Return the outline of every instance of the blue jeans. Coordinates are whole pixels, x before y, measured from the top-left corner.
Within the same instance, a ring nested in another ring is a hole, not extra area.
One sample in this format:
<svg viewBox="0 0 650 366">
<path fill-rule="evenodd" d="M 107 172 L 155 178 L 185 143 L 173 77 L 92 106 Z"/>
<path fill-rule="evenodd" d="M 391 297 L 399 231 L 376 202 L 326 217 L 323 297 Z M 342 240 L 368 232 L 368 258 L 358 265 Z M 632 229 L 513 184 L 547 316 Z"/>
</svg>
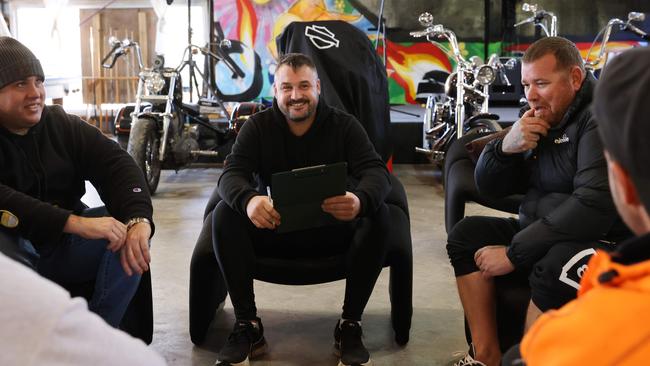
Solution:
<svg viewBox="0 0 650 366">
<path fill-rule="evenodd" d="M 88 302 L 89 309 L 97 314 L 113 327 L 118 327 L 127 308 L 139 285 L 140 277 L 137 273 L 129 277 L 124 271 L 120 263 L 120 251 L 114 253 L 107 249 L 108 241 L 103 239 L 85 239 L 76 235 L 64 234 L 54 250 L 46 256 L 34 256 L 35 250 L 29 241 L 16 235 L 1 233 L 0 238 L 0 248 L 9 256 L 25 264 L 30 264 L 43 276 L 64 287 L 94 282 L 94 291 Z M 85 210 L 81 215 L 87 217 L 99 217 L 109 215 L 104 207 L 100 207 Z M 8 248 L 14 249 L 14 253 L 4 251 Z M 6 244 L 7 240 L 13 243 L 13 247 Z"/>
</svg>

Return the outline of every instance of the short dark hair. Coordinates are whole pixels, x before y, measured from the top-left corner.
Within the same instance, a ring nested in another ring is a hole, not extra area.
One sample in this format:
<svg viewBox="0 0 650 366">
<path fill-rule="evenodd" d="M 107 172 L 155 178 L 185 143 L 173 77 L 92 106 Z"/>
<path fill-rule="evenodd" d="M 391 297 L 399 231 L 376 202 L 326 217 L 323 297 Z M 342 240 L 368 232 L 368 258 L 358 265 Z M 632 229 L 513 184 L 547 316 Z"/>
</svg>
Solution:
<svg viewBox="0 0 650 366">
<path fill-rule="evenodd" d="M 301 67 L 306 66 L 310 68 L 315 71 L 317 71 L 316 67 L 314 63 L 310 57 L 304 54 L 298 53 L 290 53 L 283 55 L 279 58 L 278 63 L 276 69 L 279 69 L 282 65 L 286 65 L 290 67 L 295 71 Z"/>
<path fill-rule="evenodd" d="M 529 63 L 537 60 L 549 54 L 553 54 L 557 62 L 557 67 L 559 68 L 568 70 L 574 66 L 578 66 L 584 74 L 585 70 L 583 60 L 578 49 L 574 43 L 563 37 L 545 37 L 533 43 L 525 52 L 522 58 L 522 63 Z"/>
</svg>

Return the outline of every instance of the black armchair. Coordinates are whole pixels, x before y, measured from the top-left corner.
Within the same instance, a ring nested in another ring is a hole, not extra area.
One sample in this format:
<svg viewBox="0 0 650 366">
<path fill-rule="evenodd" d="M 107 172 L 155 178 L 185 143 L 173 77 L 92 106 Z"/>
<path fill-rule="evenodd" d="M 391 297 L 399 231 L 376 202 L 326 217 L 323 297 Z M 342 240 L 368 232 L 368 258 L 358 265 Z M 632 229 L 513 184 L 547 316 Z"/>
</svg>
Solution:
<svg viewBox="0 0 650 366">
<path fill-rule="evenodd" d="M 466 148 L 466 144 L 474 140 L 490 135 L 492 133 L 479 133 L 465 136 L 451 144 L 446 156 L 444 169 L 445 191 L 445 226 L 448 233 L 465 215 L 465 205 L 469 200 L 487 207 L 506 212 L 517 214 L 523 195 L 513 195 L 502 198 L 495 198 L 480 195 L 476 186 L 474 176 L 475 163 Z M 497 320 L 497 329 L 501 347 L 504 352 L 519 341 L 523 335 L 527 306 L 530 299 L 530 290 L 527 277 L 517 272 L 495 279 Z M 466 321 L 466 335 L 468 343 L 471 343 L 471 335 Z"/>
<path fill-rule="evenodd" d="M 517 214 L 519 205 L 523 196 L 521 195 L 513 195 L 502 198 L 495 198 L 480 195 L 476 186 L 474 178 L 475 163 L 471 158 L 465 146 L 468 142 L 491 134 L 492 133 L 484 133 L 465 135 L 451 144 L 445 156 L 444 173 L 445 199 L 445 227 L 448 234 L 455 224 L 465 216 L 465 205 L 469 200 L 487 207 L 506 212 Z"/>
<path fill-rule="evenodd" d="M 119 328 L 136 338 L 142 339 L 146 344 L 151 344 L 153 333 L 153 306 L 152 295 L 151 272 L 151 266 L 149 271 L 143 273 L 139 286 L 124 316 Z"/>
<path fill-rule="evenodd" d="M 406 194 L 402 185 L 395 177 L 391 176 L 392 190 L 386 199 L 393 224 L 390 234 L 390 245 L 385 265 L 390 267 L 390 278 L 389 291 L 391 303 L 391 316 L 396 342 L 401 345 L 408 343 L 412 313 L 412 249 L 409 214 Z M 213 209 L 221 199 L 216 188 L 205 207 L 203 227 L 194 249 L 191 261 L 190 272 L 190 335 L 193 343 L 199 344 L 203 341 L 216 309 L 226 298 L 227 290 L 213 250 L 211 225 Z M 302 285 L 323 283 L 344 279 L 346 275 L 343 255 L 334 257 L 296 260 L 258 257 L 256 279 L 266 282 L 289 285 Z"/>
</svg>

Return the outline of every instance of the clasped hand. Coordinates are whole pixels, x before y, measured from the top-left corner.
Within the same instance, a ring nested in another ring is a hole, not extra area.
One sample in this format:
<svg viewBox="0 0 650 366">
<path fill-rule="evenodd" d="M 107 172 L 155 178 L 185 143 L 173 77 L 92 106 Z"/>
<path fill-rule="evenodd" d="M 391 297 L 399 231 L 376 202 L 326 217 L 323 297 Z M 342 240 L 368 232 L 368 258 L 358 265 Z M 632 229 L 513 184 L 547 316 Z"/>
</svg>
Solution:
<svg viewBox="0 0 650 366">
<path fill-rule="evenodd" d="M 505 246 L 491 245 L 479 249 L 474 256 L 475 263 L 480 270 L 482 275 L 487 278 L 504 275 L 514 271 L 515 267 L 507 256 Z"/>
<path fill-rule="evenodd" d="M 125 272 L 130 276 L 135 272 L 141 274 L 149 269 L 148 264 L 151 260 L 149 250 L 149 239 L 151 235 L 151 228 L 149 224 L 144 222 L 135 224 L 127 231 L 126 225 L 112 217 L 85 217 L 74 215 L 70 215 L 64 227 L 64 232 L 78 235 L 86 239 L 104 239 L 109 241 L 107 248 L 113 252 L 120 251 L 120 262 Z"/>
</svg>

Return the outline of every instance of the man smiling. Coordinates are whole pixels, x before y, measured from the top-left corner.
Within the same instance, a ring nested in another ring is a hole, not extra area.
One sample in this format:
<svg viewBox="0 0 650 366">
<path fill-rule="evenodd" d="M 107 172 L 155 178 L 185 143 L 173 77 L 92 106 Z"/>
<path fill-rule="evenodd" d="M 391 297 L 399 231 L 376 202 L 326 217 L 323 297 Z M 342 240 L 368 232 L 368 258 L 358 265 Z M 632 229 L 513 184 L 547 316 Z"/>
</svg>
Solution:
<svg viewBox="0 0 650 366">
<path fill-rule="evenodd" d="M 10 37 L 0 37 L 0 252 L 37 270 L 40 274 L 57 283 L 67 285 L 95 283 L 94 291 L 88 306 L 112 326 L 118 327 L 125 311 L 139 284 L 140 274 L 148 270 L 149 257 L 149 239 L 153 232 L 151 201 L 142 174 L 131 157 L 98 130 L 56 106 L 45 106 L 44 74 L 39 60 L 21 43 Z M 88 209 L 80 200 L 85 192 L 85 180 L 90 181 L 98 190 L 107 207 Z"/>
<path fill-rule="evenodd" d="M 213 211 L 213 239 L 215 251 L 233 304 L 236 320 L 233 330 L 217 359 L 217 365 L 245 365 L 249 359 L 264 352 L 266 345 L 261 319 L 257 315 L 253 286 L 256 253 L 268 257 L 315 258 L 346 254 L 346 288 L 341 319 L 336 323 L 334 334 L 336 354 L 340 356 L 340 365 L 369 365 L 370 357 L 362 341 L 361 317 L 383 265 L 387 248 L 386 236 L 389 225 L 388 208 L 384 201 L 391 187 L 388 172 L 360 124 L 353 116 L 329 106 L 319 99 L 320 85 L 315 65 L 306 55 L 288 54 L 279 59 L 274 82 L 275 98 L 273 108 L 254 115 L 245 123 L 237 138 L 218 183 L 219 193 L 223 199 Z M 327 198 L 322 203 L 322 209 L 340 222 L 334 225 L 286 233 L 273 232 L 282 219 L 265 194 L 273 173 L 309 166 L 347 161 L 348 173 L 347 192 L 343 195 Z"/>
<path fill-rule="evenodd" d="M 514 272 L 529 276 L 532 296 L 529 308 L 527 325 L 537 318 L 541 312 L 558 307 L 575 297 L 579 282 L 589 257 L 599 248 L 608 246 L 598 240 L 618 241 L 629 234 L 617 214 L 609 193 L 606 164 L 596 126 L 589 109 L 595 82 L 594 77 L 585 72 L 579 52 L 572 42 L 560 37 L 546 37 L 532 44 L 522 58 L 522 82 L 530 108 L 513 126 L 506 136 L 488 143 L 478 162 L 475 174 L 477 186 L 482 195 L 503 196 L 515 193 L 525 193 L 517 218 L 468 217 L 459 222 L 449 234 L 447 248 L 455 273 L 459 294 L 469 325 L 473 343 L 469 353 L 458 365 L 497 365 L 502 357 L 496 327 L 494 278 Z"/>
</svg>

